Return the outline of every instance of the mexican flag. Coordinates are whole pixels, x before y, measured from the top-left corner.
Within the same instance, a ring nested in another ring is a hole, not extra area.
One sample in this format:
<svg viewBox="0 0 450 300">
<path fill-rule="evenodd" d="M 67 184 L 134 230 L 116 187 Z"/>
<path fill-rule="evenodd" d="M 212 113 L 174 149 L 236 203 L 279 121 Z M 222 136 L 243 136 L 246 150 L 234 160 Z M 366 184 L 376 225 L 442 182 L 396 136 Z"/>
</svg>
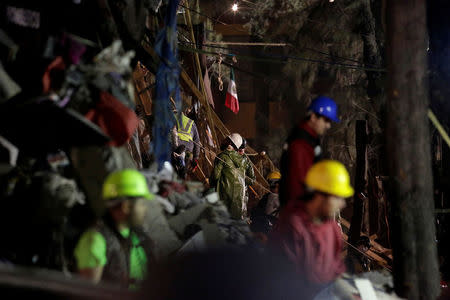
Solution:
<svg viewBox="0 0 450 300">
<path fill-rule="evenodd" d="M 226 96 L 225 106 L 227 107 L 231 110 L 236 114 L 238 113 L 239 109 L 239 105 L 237 92 L 235 80 L 234 71 L 231 67 L 230 78 L 230 79 Z"/>
</svg>

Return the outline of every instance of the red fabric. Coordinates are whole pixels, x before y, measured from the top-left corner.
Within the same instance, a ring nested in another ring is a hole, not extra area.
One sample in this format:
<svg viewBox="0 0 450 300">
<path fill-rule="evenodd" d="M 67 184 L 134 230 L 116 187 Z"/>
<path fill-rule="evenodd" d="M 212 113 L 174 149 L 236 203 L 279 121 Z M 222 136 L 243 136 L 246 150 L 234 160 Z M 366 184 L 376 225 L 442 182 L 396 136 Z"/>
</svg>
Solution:
<svg viewBox="0 0 450 300">
<path fill-rule="evenodd" d="M 48 65 L 42 79 L 43 89 L 43 94 L 47 94 L 50 91 L 52 78 L 51 73 L 53 71 L 63 71 L 66 67 L 66 66 L 62 57 L 58 56 Z"/>
<path fill-rule="evenodd" d="M 287 172 L 286 186 L 288 190 L 286 191 L 287 201 L 288 204 L 294 203 L 304 194 L 304 186 L 303 186 L 307 171 L 313 165 L 315 156 L 313 147 L 305 140 L 297 139 L 290 143 L 288 149 L 289 168 Z M 306 131 L 316 138 L 317 135 L 312 128 L 308 126 L 306 121 L 298 126 Z"/>
<path fill-rule="evenodd" d="M 332 281 L 345 271 L 345 266 L 343 262 L 341 253 L 342 249 L 342 236 L 340 228 L 335 221 L 330 220 L 320 224 L 313 223 L 311 218 L 305 210 L 303 201 L 285 208 L 282 213 L 275 229 L 270 238 L 270 243 L 278 249 L 281 249 L 283 254 L 294 264 L 298 273 L 319 290 L 324 285 Z"/>
<path fill-rule="evenodd" d="M 100 99 L 96 107 L 88 112 L 85 117 L 100 127 L 112 139 L 109 145 L 112 146 L 122 146 L 127 142 L 138 127 L 139 120 L 135 113 L 110 94 L 103 91 L 100 94 Z"/>
<path fill-rule="evenodd" d="M 164 181 L 160 186 L 159 195 L 165 198 L 170 197 L 168 196 L 174 193 L 182 194 L 186 192 L 186 187 L 183 185 L 179 183 L 175 182 L 170 182 Z"/>
<path fill-rule="evenodd" d="M 239 104 L 238 100 L 229 93 L 227 93 L 226 96 L 225 106 L 229 108 L 229 109 L 233 111 L 233 113 L 237 114 L 239 111 Z"/>
</svg>

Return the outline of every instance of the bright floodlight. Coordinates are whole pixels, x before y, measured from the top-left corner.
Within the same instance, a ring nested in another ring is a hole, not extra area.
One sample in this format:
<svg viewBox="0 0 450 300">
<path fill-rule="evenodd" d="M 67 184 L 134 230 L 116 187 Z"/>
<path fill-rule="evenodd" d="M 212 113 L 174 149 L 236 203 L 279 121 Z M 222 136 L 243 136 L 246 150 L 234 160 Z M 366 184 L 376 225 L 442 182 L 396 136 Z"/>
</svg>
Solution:
<svg viewBox="0 0 450 300">
<path fill-rule="evenodd" d="M 235 2 L 232 6 L 232 11 L 236 12 L 238 10 L 238 6 Z"/>
</svg>

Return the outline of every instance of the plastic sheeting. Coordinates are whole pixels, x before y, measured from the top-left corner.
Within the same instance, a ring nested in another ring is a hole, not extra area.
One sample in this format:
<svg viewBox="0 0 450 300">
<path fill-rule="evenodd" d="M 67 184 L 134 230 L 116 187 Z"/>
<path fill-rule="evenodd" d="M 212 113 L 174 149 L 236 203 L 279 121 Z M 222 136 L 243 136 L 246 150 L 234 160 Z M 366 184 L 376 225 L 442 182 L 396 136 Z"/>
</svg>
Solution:
<svg viewBox="0 0 450 300">
<path fill-rule="evenodd" d="M 165 21 L 165 27 L 159 32 L 154 49 L 161 59 L 156 76 L 156 87 L 155 112 L 154 110 L 155 120 L 153 130 L 153 151 L 160 170 L 166 161 L 170 161 L 171 147 L 169 140 L 169 133 L 174 125 L 174 118 L 170 106 L 170 97 L 174 98 L 177 107 L 177 111 L 180 111 L 180 93 L 178 81 L 179 81 L 180 69 L 177 57 L 177 27 L 176 16 L 179 0 L 170 0 Z"/>
</svg>

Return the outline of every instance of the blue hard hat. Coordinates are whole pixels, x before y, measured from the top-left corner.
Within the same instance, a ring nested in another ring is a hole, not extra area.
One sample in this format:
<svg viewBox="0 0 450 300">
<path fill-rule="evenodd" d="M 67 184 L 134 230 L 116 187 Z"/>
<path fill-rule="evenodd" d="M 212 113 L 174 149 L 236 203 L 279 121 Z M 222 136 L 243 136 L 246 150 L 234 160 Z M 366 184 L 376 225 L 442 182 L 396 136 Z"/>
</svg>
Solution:
<svg viewBox="0 0 450 300">
<path fill-rule="evenodd" d="M 328 97 L 324 96 L 320 96 L 316 98 L 315 98 L 312 102 L 308 109 L 308 110 L 325 117 L 335 122 L 340 122 L 340 121 L 337 115 L 337 106 L 336 102 L 332 99 Z"/>
</svg>

